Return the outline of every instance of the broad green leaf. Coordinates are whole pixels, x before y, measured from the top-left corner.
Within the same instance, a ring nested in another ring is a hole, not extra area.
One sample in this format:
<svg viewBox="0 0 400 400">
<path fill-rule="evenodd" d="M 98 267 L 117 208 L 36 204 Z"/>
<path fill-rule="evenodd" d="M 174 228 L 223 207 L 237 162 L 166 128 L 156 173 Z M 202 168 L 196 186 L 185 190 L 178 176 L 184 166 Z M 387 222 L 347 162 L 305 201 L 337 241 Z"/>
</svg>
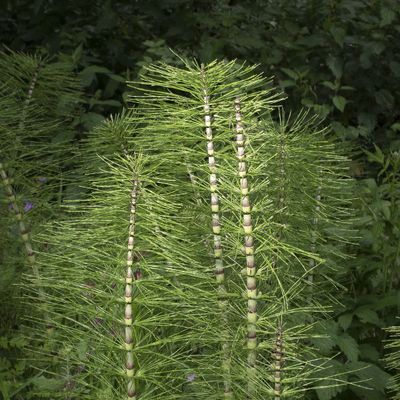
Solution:
<svg viewBox="0 0 400 400">
<path fill-rule="evenodd" d="M 323 85 L 329 88 L 334 91 L 338 89 L 338 85 L 335 84 L 335 83 L 328 81 L 323 81 L 322 84 Z"/>
<path fill-rule="evenodd" d="M 353 337 L 346 333 L 344 333 L 337 337 L 336 341 L 338 346 L 343 352 L 349 360 L 353 362 L 358 360 L 359 352 L 358 346 L 357 342 Z"/>
<path fill-rule="evenodd" d="M 370 323 L 377 326 L 381 326 L 381 322 L 377 313 L 377 312 L 371 309 L 367 306 L 362 306 L 364 307 L 355 310 L 354 312 L 357 317 L 364 323 Z"/>
<path fill-rule="evenodd" d="M 381 20 L 380 25 L 381 27 L 389 25 L 395 19 L 396 15 L 395 11 L 386 6 L 383 6 L 381 9 Z"/>
<path fill-rule="evenodd" d="M 395 131 L 400 131 L 400 123 L 395 123 L 391 125 L 391 129 Z"/>
<path fill-rule="evenodd" d="M 299 78 L 299 74 L 295 71 L 291 69 L 287 68 L 282 68 L 280 69 L 284 72 L 290 77 L 295 80 L 297 80 Z"/>
<path fill-rule="evenodd" d="M 330 30 L 331 33 L 334 39 L 338 45 L 342 47 L 344 42 L 345 34 L 346 36 L 346 31 L 341 27 L 332 27 Z"/>
<path fill-rule="evenodd" d="M 336 57 L 329 57 L 327 60 L 327 64 L 330 69 L 335 77 L 336 79 L 340 79 L 342 77 L 343 71 L 343 62 L 340 58 Z"/>
<path fill-rule="evenodd" d="M 349 369 L 358 370 L 354 373 L 363 380 L 364 380 L 363 385 L 377 390 L 383 394 L 390 376 L 390 375 L 377 366 L 376 365 L 361 361 L 351 362 L 349 365 Z"/>
<path fill-rule="evenodd" d="M 353 314 L 351 313 L 345 313 L 347 314 L 343 314 L 338 318 L 338 322 L 341 328 L 345 331 L 348 329 L 351 324 L 353 318 Z"/>
<path fill-rule="evenodd" d="M 47 378 L 44 376 L 40 376 L 31 380 L 31 383 L 39 390 L 47 391 L 47 390 L 55 392 L 63 387 L 64 383 L 61 379 Z"/>
<path fill-rule="evenodd" d="M 282 80 L 280 81 L 279 82 L 281 87 L 285 88 L 286 87 L 292 87 L 296 85 L 295 81 L 291 80 Z"/>
<path fill-rule="evenodd" d="M 369 344 L 360 344 L 359 347 L 360 353 L 360 357 L 364 359 L 365 360 L 369 360 L 374 362 L 378 362 L 380 357 L 380 354 L 378 350 L 373 346 Z"/>
<path fill-rule="evenodd" d="M 345 98 L 342 96 L 334 96 L 332 99 L 333 103 L 338 110 L 342 112 L 344 111 L 345 106 L 347 102 Z"/>
</svg>

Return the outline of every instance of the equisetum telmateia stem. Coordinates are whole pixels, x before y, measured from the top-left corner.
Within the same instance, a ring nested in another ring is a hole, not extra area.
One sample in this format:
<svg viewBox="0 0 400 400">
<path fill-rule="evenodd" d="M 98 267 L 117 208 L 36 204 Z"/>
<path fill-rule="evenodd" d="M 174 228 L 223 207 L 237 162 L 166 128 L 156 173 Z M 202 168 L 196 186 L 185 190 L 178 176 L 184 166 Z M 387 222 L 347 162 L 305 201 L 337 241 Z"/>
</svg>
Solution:
<svg viewBox="0 0 400 400">
<path fill-rule="evenodd" d="M 203 91 L 204 107 L 204 121 L 207 144 L 208 165 L 210 173 L 209 177 L 210 181 L 210 187 L 212 223 L 212 228 L 214 239 L 214 256 L 216 281 L 218 285 L 218 291 L 222 298 L 220 299 L 219 304 L 222 314 L 221 316 L 223 325 L 222 334 L 222 368 L 224 383 L 224 399 L 233 399 L 233 393 L 231 387 L 230 368 L 231 370 L 230 355 L 230 346 L 228 340 L 228 333 L 226 328 L 228 323 L 227 308 L 227 300 L 223 298 L 226 294 L 225 279 L 225 271 L 223 263 L 222 252 L 221 227 L 218 188 L 217 166 L 215 158 L 212 122 L 212 117 L 210 103 L 210 98 L 208 91 L 205 77 L 204 66 L 202 66 L 201 73 L 204 86 Z"/>
<path fill-rule="evenodd" d="M 23 215 L 17 201 L 16 195 L 10 179 L 5 168 L 4 163 L 0 162 L 0 177 L 5 190 L 6 195 L 8 199 L 10 208 L 13 211 L 18 224 L 20 236 L 24 244 L 25 249 L 28 261 L 32 269 L 34 275 L 37 280 L 40 281 L 40 274 L 37 266 L 29 231 L 23 219 Z M 27 96 L 24 103 L 21 114 L 21 118 L 19 124 L 19 130 L 24 129 L 25 121 L 28 107 L 31 101 L 36 84 L 40 68 L 41 68 L 41 63 L 39 63 L 36 68 L 29 86 Z M 42 304 L 45 304 L 45 294 L 42 287 L 39 286 L 39 298 Z M 52 324 L 46 311 L 45 313 L 45 317 L 47 328 L 50 332 L 52 329 Z"/>
<path fill-rule="evenodd" d="M 28 108 L 32 98 L 33 94 L 37 81 L 39 72 L 42 66 L 42 63 L 38 63 L 38 64 L 35 70 L 29 86 L 27 96 L 25 100 L 21 115 L 21 118 L 19 124 L 19 128 L 21 131 L 24 127 Z"/>
<path fill-rule="evenodd" d="M 35 264 L 35 257 L 32 246 L 29 233 L 24 221 L 23 220 L 23 216 L 19 206 L 17 202 L 16 196 L 10 180 L 4 167 L 3 163 L 0 163 L 0 174 L 7 198 L 8 198 L 10 208 L 14 211 L 16 220 L 18 221 L 19 230 L 21 238 L 24 244 L 28 260 L 33 270 L 36 277 L 39 275 L 37 267 Z"/>
<path fill-rule="evenodd" d="M 238 172 L 240 179 L 241 201 L 242 222 L 245 240 L 246 268 L 247 304 L 247 347 L 248 351 L 247 360 L 247 395 L 249 399 L 254 399 L 255 393 L 255 386 L 254 381 L 256 377 L 257 345 L 257 290 L 256 269 L 254 253 L 254 239 L 252 234 L 253 230 L 247 172 L 248 170 L 246 160 L 246 140 L 242 118 L 241 105 L 241 100 L 237 98 L 234 105 L 235 109 L 236 130 L 236 145 L 238 164 Z"/>
<path fill-rule="evenodd" d="M 284 360 L 284 353 L 283 330 L 282 325 L 280 322 L 276 333 L 275 347 L 273 352 L 275 361 L 274 370 L 274 392 L 275 400 L 281 400 L 282 389 L 281 385 L 282 375 L 282 368 Z"/>
<path fill-rule="evenodd" d="M 134 376 L 135 374 L 135 369 L 133 353 L 133 336 L 132 323 L 133 319 L 132 310 L 133 280 L 140 280 L 141 275 L 140 271 L 135 271 L 135 275 L 132 270 L 133 260 L 133 253 L 135 237 L 136 204 L 137 203 L 138 181 L 134 178 L 131 192 L 130 215 L 130 219 L 128 235 L 128 243 L 127 260 L 125 280 L 125 313 L 124 317 L 125 329 L 125 333 L 126 367 L 126 373 L 128 381 L 127 386 L 127 398 L 130 400 L 136 400 L 137 398 L 136 388 Z"/>
<path fill-rule="evenodd" d="M 315 196 L 316 204 L 314 210 L 315 212 L 312 223 L 313 225 L 313 229 L 311 233 L 311 247 L 310 249 L 312 253 L 316 253 L 317 231 L 319 220 L 320 205 L 321 197 L 321 191 L 322 187 L 318 185 L 317 191 Z M 308 282 L 312 291 L 312 286 L 314 282 L 314 273 L 315 261 L 312 257 L 309 261 L 309 266 L 310 270 L 308 276 Z"/>
</svg>

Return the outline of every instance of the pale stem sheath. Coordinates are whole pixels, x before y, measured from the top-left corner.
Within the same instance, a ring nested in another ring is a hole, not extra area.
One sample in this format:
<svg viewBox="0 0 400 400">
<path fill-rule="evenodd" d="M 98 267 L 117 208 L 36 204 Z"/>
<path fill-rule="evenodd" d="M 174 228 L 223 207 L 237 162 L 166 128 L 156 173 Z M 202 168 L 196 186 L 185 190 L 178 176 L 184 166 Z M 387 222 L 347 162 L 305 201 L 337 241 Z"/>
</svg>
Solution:
<svg viewBox="0 0 400 400">
<path fill-rule="evenodd" d="M 203 94 L 204 124 L 207 143 L 206 148 L 208 159 L 210 190 L 210 202 L 211 206 L 212 226 L 214 241 L 214 257 L 216 281 L 218 286 L 218 292 L 222 297 L 219 301 L 219 305 L 222 315 L 221 315 L 223 327 L 222 332 L 222 370 L 224 382 L 224 399 L 233 399 L 233 394 L 231 386 L 231 373 L 230 350 L 227 327 L 228 323 L 227 306 L 227 300 L 222 298 L 226 295 L 225 278 L 225 272 L 222 255 L 223 253 L 222 247 L 221 232 L 220 203 L 218 192 L 218 173 L 214 150 L 214 144 L 212 122 L 212 116 L 210 104 L 210 98 L 205 77 L 204 65 L 201 66 L 201 75 L 203 83 Z"/>
<path fill-rule="evenodd" d="M 24 244 L 25 249 L 28 261 L 32 269 L 34 275 L 38 282 L 40 282 L 40 274 L 37 265 L 29 232 L 23 219 L 23 215 L 17 201 L 14 189 L 13 188 L 12 183 L 5 169 L 4 164 L 0 162 L 0 175 L 10 207 L 13 211 L 18 224 L 20 236 Z M 24 129 L 25 121 L 28 107 L 31 101 L 37 81 L 39 71 L 42 65 L 39 63 L 35 71 L 29 86 L 27 96 L 24 103 L 19 124 L 19 130 Z M 39 285 L 38 295 L 40 300 L 43 305 L 45 304 L 45 294 L 43 288 Z M 50 332 L 52 328 L 50 319 L 46 311 L 45 313 L 45 317 L 47 328 Z"/>
<path fill-rule="evenodd" d="M 130 400 L 137 400 L 136 386 L 134 377 L 135 373 L 135 369 L 133 353 L 133 339 L 132 320 L 133 322 L 132 307 L 133 279 L 138 280 L 141 278 L 141 274 L 139 270 L 134 273 L 132 269 L 133 261 L 133 255 L 135 235 L 136 205 L 137 201 L 138 185 L 138 181 L 134 178 L 131 192 L 130 211 L 130 218 L 128 234 L 127 257 L 125 280 L 125 311 L 124 316 L 125 332 L 125 336 L 126 364 L 125 362 L 127 381 L 127 398 Z"/>
<path fill-rule="evenodd" d="M 275 363 L 274 374 L 274 392 L 275 400 L 281 400 L 282 390 L 281 384 L 282 376 L 282 368 L 284 361 L 284 348 L 283 333 L 283 329 L 281 323 L 279 323 L 278 328 L 276 334 L 276 338 L 274 352 Z"/>
<path fill-rule="evenodd" d="M 255 398 L 255 386 L 256 372 L 257 350 L 257 290 L 256 267 L 254 253 L 254 246 L 253 229 L 251 213 L 251 207 L 249 195 L 248 170 L 246 159 L 246 139 L 244 131 L 241 108 L 241 102 L 238 97 L 234 102 L 236 126 L 235 128 L 236 136 L 236 145 L 238 164 L 238 172 L 240 180 L 242 222 L 244 234 L 246 261 L 247 312 L 247 397 L 252 400 Z"/>
</svg>

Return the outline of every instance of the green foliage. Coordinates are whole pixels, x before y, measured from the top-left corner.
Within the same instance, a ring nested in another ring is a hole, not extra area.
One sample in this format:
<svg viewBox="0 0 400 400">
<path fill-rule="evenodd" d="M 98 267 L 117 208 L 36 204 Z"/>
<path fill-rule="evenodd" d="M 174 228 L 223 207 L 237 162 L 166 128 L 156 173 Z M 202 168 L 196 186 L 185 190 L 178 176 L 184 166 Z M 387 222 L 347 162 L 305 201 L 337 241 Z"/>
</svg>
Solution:
<svg viewBox="0 0 400 400">
<path fill-rule="evenodd" d="M 58 396 L 75 396 L 81 399 L 98 398 L 99 391 L 116 398 L 168 399 L 219 398 L 226 392 L 238 399 L 280 396 L 301 399 L 308 390 L 321 387 L 329 375 L 329 387 L 335 388 L 344 382 L 339 373 L 330 373 L 330 362 L 311 341 L 326 334 L 325 326 L 334 288 L 333 274 L 344 257 L 341 243 L 348 242 L 351 235 L 351 212 L 352 180 L 346 176 L 349 163 L 314 120 L 303 113 L 296 118 L 285 119 L 282 111 L 276 123 L 270 116 L 279 99 L 267 82 L 250 67 L 234 63 L 214 62 L 204 67 L 182 61 L 183 69 L 165 65 L 148 65 L 139 81 L 131 84 L 137 94 L 130 99 L 136 107 L 121 116 L 112 118 L 93 131 L 80 151 L 83 162 L 80 185 L 89 189 L 84 198 L 66 204 L 67 216 L 43 229 L 35 240 L 48 245 L 37 257 L 42 276 L 31 275 L 25 284 L 29 302 L 36 298 L 38 311 L 31 321 L 39 342 L 48 320 L 35 317 L 49 313 L 55 333 L 48 341 L 49 360 L 56 350 L 62 366 L 57 374 L 69 390 Z M 351 361 L 357 361 L 358 353 L 350 336 L 343 334 L 336 339 L 339 347 Z M 53 380 L 45 375 L 45 388 L 50 390 Z"/>
<path fill-rule="evenodd" d="M 399 384 L 400 374 L 399 376 L 400 370 L 400 364 L 399 351 L 400 343 L 399 326 L 394 326 L 387 329 L 390 334 L 390 340 L 386 347 L 389 349 L 389 353 L 386 359 L 388 365 L 396 374 L 391 378 L 391 382 L 390 389 L 392 390 L 391 394 L 393 395 L 393 399 L 398 400 L 400 397 L 400 391 Z"/>
<path fill-rule="evenodd" d="M 72 73 L 70 65 L 59 62 L 51 62 L 47 59 L 38 55 L 32 56 L 16 53 L 9 52 L 0 54 L 0 64 L 2 71 L 0 79 L 0 133 L 2 140 L 0 152 L 0 173 L 1 177 L 0 208 L 1 241 L 0 246 L 0 256 L 2 275 L 0 291 L 1 300 L 0 327 L 1 391 L 4 399 L 33 398 L 33 391 L 28 390 L 38 385 L 41 373 L 33 372 L 32 367 L 43 368 L 43 364 L 37 363 L 29 351 L 33 343 L 29 335 L 30 327 L 24 327 L 22 321 L 27 314 L 31 314 L 33 310 L 29 304 L 23 305 L 20 300 L 24 288 L 17 288 L 22 276 L 32 270 L 36 276 L 41 277 L 35 259 L 35 248 L 32 244 L 32 238 L 41 230 L 40 224 L 59 215 L 66 170 L 72 165 L 69 159 L 72 155 L 69 142 L 70 134 L 80 97 L 79 86 Z"/>
<path fill-rule="evenodd" d="M 398 95 L 400 70 L 399 27 L 399 4 L 397 0 L 370 1 L 346 0 L 323 2 L 311 0 L 282 1 L 172 0 L 107 1 L 81 2 L 75 0 L 64 2 L 10 0 L 5 2 L 0 18 L 2 43 L 15 50 L 35 50 L 39 47 L 60 59 L 74 65 L 80 73 L 88 98 L 84 105 L 89 112 L 74 120 L 75 131 L 67 137 L 72 141 L 83 138 L 82 128 L 89 129 L 125 103 L 130 90 L 124 83 L 125 79 L 135 79 L 142 68 L 155 60 L 161 59 L 171 64 L 179 63 L 167 49 L 172 48 L 187 56 L 194 56 L 202 61 L 234 58 L 260 64 L 259 69 L 275 77 L 275 82 L 288 96 L 287 107 L 294 110 L 302 105 L 324 117 L 332 126 L 334 135 L 344 141 L 352 141 L 355 148 L 367 150 L 353 155 L 352 175 L 359 179 L 359 193 L 362 200 L 354 202 L 358 210 L 359 247 L 351 249 L 355 256 L 339 267 L 335 279 L 342 283 L 341 307 L 335 307 L 336 328 L 356 341 L 361 361 L 369 364 L 371 369 L 383 369 L 383 340 L 388 337 L 381 328 L 396 324 L 394 316 L 399 315 L 398 276 L 398 179 L 394 176 L 390 184 L 382 180 L 393 171 L 393 159 L 385 170 L 385 164 L 399 149 Z M 336 399 L 377 399 L 380 395 L 368 390 L 355 391 L 353 389 L 336 394 Z M 66 185 L 67 198 L 78 198 L 84 190 L 73 185 Z M 7 252 L 2 251 L 1 262 L 13 256 L 12 245 L 7 241 L 0 244 Z M 16 276 L 8 270 L 1 282 L 9 289 Z M 340 365 L 334 366 L 339 374 L 348 364 L 348 357 L 342 357 Z M 332 357 L 339 349 L 339 344 L 330 346 Z M 337 343 L 335 336 L 328 341 Z"/>
</svg>

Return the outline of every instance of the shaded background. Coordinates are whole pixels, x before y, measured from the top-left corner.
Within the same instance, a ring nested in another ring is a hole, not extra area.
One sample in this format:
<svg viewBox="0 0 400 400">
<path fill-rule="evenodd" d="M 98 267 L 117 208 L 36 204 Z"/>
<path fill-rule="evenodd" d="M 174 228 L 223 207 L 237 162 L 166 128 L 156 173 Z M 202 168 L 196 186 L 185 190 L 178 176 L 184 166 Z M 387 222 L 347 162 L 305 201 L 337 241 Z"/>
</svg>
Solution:
<svg viewBox="0 0 400 400">
<path fill-rule="evenodd" d="M 236 59 L 259 64 L 259 69 L 268 76 L 274 76 L 275 85 L 289 97 L 284 106 L 294 111 L 304 107 L 324 117 L 338 140 L 348 142 L 354 149 L 351 173 L 357 180 L 360 199 L 355 202 L 358 214 L 359 246 L 349 250 L 355 255 L 338 268 L 338 278 L 344 286 L 340 299 L 342 305 L 334 305 L 334 317 L 327 327 L 330 336 L 318 343 L 323 352 L 333 356 L 340 350 L 343 355 L 332 359 L 332 367 L 348 382 L 366 380 L 369 390 L 352 385 L 315 391 L 309 398 L 323 400 L 338 399 L 349 400 L 366 399 L 377 400 L 389 398 L 385 390 L 389 372 L 382 361 L 386 327 L 397 324 L 396 315 L 400 315 L 399 275 L 400 267 L 400 155 L 400 120 L 399 116 L 400 62 L 400 2 L 396 0 L 326 0 L 242 0 L 238 1 L 218 0 L 150 0 L 112 1 L 2 0 L 0 4 L 0 43 L 15 51 L 46 53 L 57 59 L 73 61 L 87 96 L 75 130 L 66 140 L 79 141 L 90 128 L 109 115 L 122 110 L 128 90 L 124 80 L 135 80 L 145 64 L 161 59 L 173 65 L 177 61 L 169 48 L 184 56 L 194 57 L 203 62 L 219 59 Z M 24 367 L 10 368 L 2 354 L 7 350 L 0 337 L 0 394 L 3 380 L 24 380 Z"/>
</svg>

